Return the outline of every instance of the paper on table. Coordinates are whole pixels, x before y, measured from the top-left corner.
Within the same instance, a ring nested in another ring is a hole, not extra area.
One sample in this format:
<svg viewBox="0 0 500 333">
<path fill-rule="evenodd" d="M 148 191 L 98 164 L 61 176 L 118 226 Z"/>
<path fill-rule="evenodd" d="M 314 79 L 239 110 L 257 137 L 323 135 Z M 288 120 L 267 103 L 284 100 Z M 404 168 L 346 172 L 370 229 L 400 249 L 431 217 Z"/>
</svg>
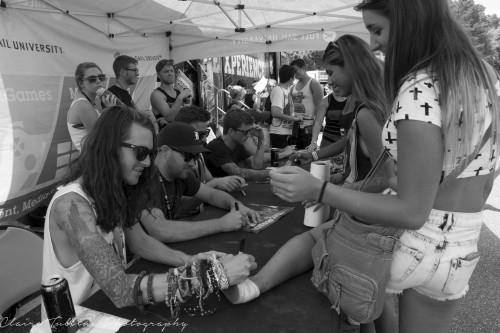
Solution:
<svg viewBox="0 0 500 333">
<path fill-rule="evenodd" d="M 120 327 L 128 323 L 129 320 L 108 314 L 100 312 L 76 305 L 75 306 L 75 312 L 79 323 L 86 321 L 88 321 L 88 325 L 79 329 L 77 333 L 113 333 L 118 331 Z M 30 333 L 50 333 L 52 332 L 47 318 L 43 321 L 31 327 Z"/>
<path fill-rule="evenodd" d="M 303 224 L 310 227 L 314 227 L 318 226 L 327 220 L 330 210 L 330 205 L 323 205 L 320 209 L 314 212 L 316 206 L 310 207 L 305 210 L 304 220 Z M 315 177 L 324 181 L 329 181 L 330 171 L 330 163 L 327 159 L 327 161 L 320 161 L 311 163 L 310 173 Z"/>
</svg>

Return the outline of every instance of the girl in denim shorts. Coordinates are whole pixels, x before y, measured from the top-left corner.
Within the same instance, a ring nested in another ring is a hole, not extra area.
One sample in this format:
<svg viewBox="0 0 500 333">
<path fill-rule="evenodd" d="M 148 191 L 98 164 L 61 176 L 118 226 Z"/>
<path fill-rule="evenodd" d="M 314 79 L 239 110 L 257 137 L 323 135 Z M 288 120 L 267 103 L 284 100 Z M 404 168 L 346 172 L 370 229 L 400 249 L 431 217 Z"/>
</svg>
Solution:
<svg viewBox="0 0 500 333">
<path fill-rule="evenodd" d="M 397 163 L 394 176 L 389 180 L 396 195 L 373 194 L 354 191 L 329 183 L 320 195 L 324 183 L 300 168 L 286 167 L 270 172 L 272 188 L 280 198 L 289 201 L 318 200 L 374 224 L 399 227 L 405 229 L 394 252 L 388 291 L 401 294 L 399 300 L 399 328 L 401 332 L 448 332 L 459 300 L 467 292 L 469 279 L 479 259 L 477 244 L 482 223 L 482 210 L 492 187 L 497 153 L 500 147 L 500 140 L 494 140 L 495 133 L 500 133 L 499 108 L 500 84 L 493 69 L 483 61 L 464 30 L 452 17 L 446 0 L 364 0 L 356 8 L 362 12 L 364 22 L 370 34 L 371 49 L 385 52 L 384 78 L 385 96 L 391 107 L 391 114 L 382 131 L 382 142 Z M 486 142 L 472 161 L 456 178 L 441 187 L 440 182 L 474 151 L 491 125 Z"/>
</svg>

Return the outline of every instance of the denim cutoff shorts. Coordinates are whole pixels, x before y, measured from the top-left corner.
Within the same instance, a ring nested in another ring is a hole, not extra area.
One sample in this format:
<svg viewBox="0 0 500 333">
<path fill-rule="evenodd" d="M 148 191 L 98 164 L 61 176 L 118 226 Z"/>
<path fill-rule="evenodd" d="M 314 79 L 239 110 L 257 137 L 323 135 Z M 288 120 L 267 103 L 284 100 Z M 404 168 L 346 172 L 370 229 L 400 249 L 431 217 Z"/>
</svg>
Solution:
<svg viewBox="0 0 500 333">
<path fill-rule="evenodd" d="M 418 230 L 405 230 L 394 250 L 389 281 L 386 292 L 391 293 L 400 293 L 406 289 L 412 289 L 424 295 L 440 301 L 457 299 L 463 297 L 468 290 L 468 282 L 479 260 L 477 245 L 481 228 L 483 221 L 482 212 L 472 213 L 448 212 L 433 209 L 423 227 Z"/>
</svg>

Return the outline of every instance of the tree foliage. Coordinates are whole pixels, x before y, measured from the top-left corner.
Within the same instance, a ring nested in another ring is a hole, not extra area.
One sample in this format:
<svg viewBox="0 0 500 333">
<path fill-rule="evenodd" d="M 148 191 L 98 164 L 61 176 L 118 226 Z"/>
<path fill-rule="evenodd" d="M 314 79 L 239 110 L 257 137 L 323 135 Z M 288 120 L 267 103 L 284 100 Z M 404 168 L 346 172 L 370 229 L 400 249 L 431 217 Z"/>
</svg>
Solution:
<svg viewBox="0 0 500 333">
<path fill-rule="evenodd" d="M 316 50 L 314 51 L 301 51 L 281 52 L 281 62 L 284 64 L 288 64 L 295 59 L 298 58 L 304 59 L 306 66 L 307 70 L 323 70 L 324 68 L 322 60 L 323 50 Z"/>
<path fill-rule="evenodd" d="M 485 7 L 479 4 L 475 4 L 473 0 L 450 0 L 450 8 L 457 20 L 469 34 L 476 48 L 484 57 L 484 58 L 498 70 L 500 69 L 500 63 L 499 59 L 500 49 L 500 19 L 495 15 L 485 15 Z"/>
<path fill-rule="evenodd" d="M 449 0 L 451 11 L 458 21 L 470 35 L 474 45 L 489 63 L 495 67 L 497 71 L 500 71 L 500 18 L 496 15 L 487 15 L 485 12 L 485 7 L 479 4 L 475 4 L 474 0 Z M 323 54 L 323 50 L 319 51 L 301 51 L 281 52 L 282 63 L 289 63 L 296 58 L 301 58 L 305 60 L 308 70 L 324 69 L 321 59 Z"/>
</svg>

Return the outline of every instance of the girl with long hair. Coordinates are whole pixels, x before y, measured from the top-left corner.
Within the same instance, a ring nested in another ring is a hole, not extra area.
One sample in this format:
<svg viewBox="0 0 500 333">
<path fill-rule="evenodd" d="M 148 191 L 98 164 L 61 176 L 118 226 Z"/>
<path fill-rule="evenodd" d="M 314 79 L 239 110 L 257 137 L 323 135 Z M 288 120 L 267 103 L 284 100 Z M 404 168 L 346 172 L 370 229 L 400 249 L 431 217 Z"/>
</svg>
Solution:
<svg viewBox="0 0 500 333">
<path fill-rule="evenodd" d="M 325 184 L 324 195 L 319 196 L 323 183 L 301 169 L 288 167 L 270 173 L 271 183 L 277 195 L 287 201 L 318 200 L 371 223 L 405 229 L 394 252 L 388 287 L 389 292 L 399 294 L 399 332 L 448 332 L 459 301 L 468 292 L 468 281 L 479 259 L 477 244 L 483 220 L 482 210 L 492 188 L 497 153 L 500 144 L 496 137 L 499 132 L 499 109 L 500 83 L 491 67 L 483 61 L 463 29 L 452 17 L 446 0 L 366 0 L 357 6 L 370 33 L 372 49 L 385 52 L 385 94 L 393 109 L 381 136 L 384 145 L 397 162 L 396 195 L 386 195 L 358 192 L 331 184 Z M 479 152 L 456 178 L 440 186 L 441 180 L 455 169 L 478 146 Z"/>
<path fill-rule="evenodd" d="M 315 152 L 306 151 L 295 154 L 289 159 L 300 159 L 302 163 L 308 163 L 314 160 L 323 159 L 346 152 L 344 167 L 344 172 L 333 175 L 331 181 L 337 184 L 357 182 L 364 179 L 382 151 L 383 147 L 380 138 L 383 123 L 387 117 L 388 109 L 386 105 L 382 88 L 383 78 L 381 65 L 378 60 L 374 57 L 367 44 L 359 38 L 351 35 L 345 35 L 328 44 L 323 57 L 326 72 L 329 76 L 329 83 L 333 85 L 341 97 L 348 97 L 348 100 L 339 120 L 343 135 L 341 139 L 326 147 Z"/>
<path fill-rule="evenodd" d="M 351 121 L 356 117 L 366 150 L 359 148 L 355 153 L 358 159 L 363 152 L 368 160 L 369 165 L 367 172 L 371 166 L 370 158 L 375 162 L 382 149 L 380 137 L 386 110 L 382 90 L 382 78 L 381 67 L 365 42 L 356 36 L 344 35 L 328 45 L 325 51 L 324 60 L 326 69 L 329 74 L 329 80 L 336 84 L 342 96 L 351 96 L 351 107 L 347 115 Z M 293 238 L 280 248 L 277 252 L 259 272 L 236 287 L 224 292 L 231 302 L 236 303 L 247 302 L 283 282 L 295 276 L 310 270 L 313 266 L 311 251 L 316 242 L 321 236 L 324 230 L 333 226 L 333 222 L 329 222 Z M 340 153 L 345 147 L 346 139 L 339 143 L 335 143 L 317 153 L 327 151 L 322 158 L 333 151 L 328 149 L 332 146 Z M 312 159 L 310 153 L 301 154 L 309 154 L 309 158 L 301 156 L 303 160 Z M 317 198 L 308 197 L 304 200 L 313 200 Z M 355 180 L 359 180 L 362 176 L 358 176 Z M 286 168 L 285 170 L 296 170 Z"/>
</svg>

